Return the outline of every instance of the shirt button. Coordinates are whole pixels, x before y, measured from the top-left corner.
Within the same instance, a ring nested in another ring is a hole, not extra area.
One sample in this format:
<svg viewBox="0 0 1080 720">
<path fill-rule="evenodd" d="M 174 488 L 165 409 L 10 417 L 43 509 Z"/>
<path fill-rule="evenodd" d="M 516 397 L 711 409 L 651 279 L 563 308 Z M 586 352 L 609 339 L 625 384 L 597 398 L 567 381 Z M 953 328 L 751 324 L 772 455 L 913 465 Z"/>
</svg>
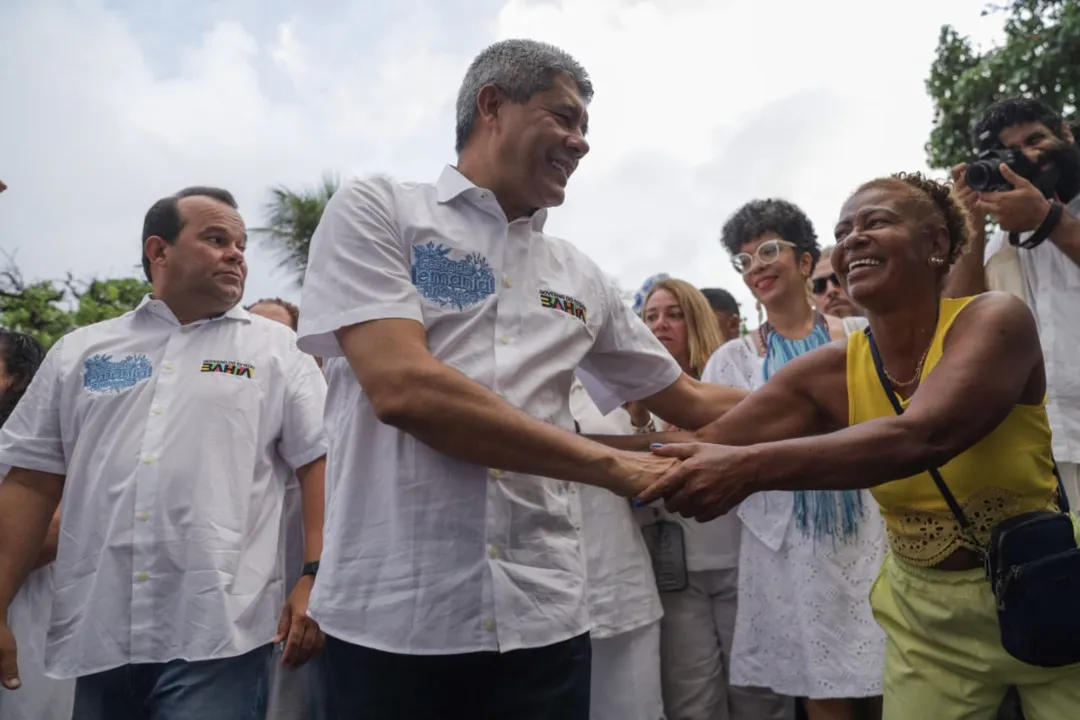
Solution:
<svg viewBox="0 0 1080 720">
<path fill-rule="evenodd" d="M 173 370 L 173 364 L 170 362 L 165 362 L 163 365 L 164 370 L 169 371 Z"/>
<path fill-rule="evenodd" d="M 154 407 L 152 411 L 154 415 L 161 415 L 163 411 L 162 412 L 162 408 L 158 407 Z"/>
<path fill-rule="evenodd" d="M 497 548 L 493 545 L 489 547 L 488 553 L 490 558 L 494 559 L 498 557 L 499 553 Z"/>
<path fill-rule="evenodd" d="M 141 521 L 145 521 L 149 520 L 149 513 L 145 512 L 141 512 L 137 514 L 137 519 Z"/>
<path fill-rule="evenodd" d="M 140 572 L 136 577 L 137 581 L 141 583 L 146 582 L 149 578 L 148 573 L 144 572 Z"/>
<path fill-rule="evenodd" d="M 504 335 L 501 339 L 501 344 L 506 345 L 510 343 L 510 338 Z"/>
<path fill-rule="evenodd" d="M 502 475 L 502 471 L 498 469 L 492 469 L 491 472 L 492 477 L 497 478 L 498 478 Z"/>
<path fill-rule="evenodd" d="M 504 277 L 503 282 L 503 284 L 505 288 L 509 288 L 512 286 L 512 282 L 510 278 L 508 277 Z"/>
<path fill-rule="evenodd" d="M 489 632 L 493 631 L 495 628 L 495 622 L 493 618 L 488 618 L 484 620 L 483 625 L 484 629 Z"/>
<path fill-rule="evenodd" d="M 143 458 L 143 462 L 146 464 L 152 464 L 154 460 L 155 459 L 151 456 L 147 456 Z"/>
</svg>

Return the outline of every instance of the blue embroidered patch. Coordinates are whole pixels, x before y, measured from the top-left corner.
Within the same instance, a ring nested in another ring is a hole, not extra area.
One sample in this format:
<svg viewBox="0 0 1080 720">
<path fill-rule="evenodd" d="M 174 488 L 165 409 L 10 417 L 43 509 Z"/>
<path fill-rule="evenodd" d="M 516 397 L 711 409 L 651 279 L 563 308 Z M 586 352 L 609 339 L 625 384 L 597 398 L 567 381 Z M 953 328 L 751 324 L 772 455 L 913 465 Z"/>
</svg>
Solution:
<svg viewBox="0 0 1080 720">
<path fill-rule="evenodd" d="M 477 253 L 471 253 L 457 261 L 450 257 L 451 248 L 429 242 L 425 245 L 413 245 L 411 279 L 423 297 L 444 307 L 451 306 L 461 311 L 481 301 L 495 292 L 495 281 L 493 272 L 485 257 Z"/>
<path fill-rule="evenodd" d="M 95 354 L 84 361 L 83 385 L 86 390 L 96 393 L 119 393 L 129 389 L 151 377 L 153 372 L 152 364 L 146 354 L 135 354 L 129 355 L 118 361 L 113 361 L 110 354 Z"/>
</svg>

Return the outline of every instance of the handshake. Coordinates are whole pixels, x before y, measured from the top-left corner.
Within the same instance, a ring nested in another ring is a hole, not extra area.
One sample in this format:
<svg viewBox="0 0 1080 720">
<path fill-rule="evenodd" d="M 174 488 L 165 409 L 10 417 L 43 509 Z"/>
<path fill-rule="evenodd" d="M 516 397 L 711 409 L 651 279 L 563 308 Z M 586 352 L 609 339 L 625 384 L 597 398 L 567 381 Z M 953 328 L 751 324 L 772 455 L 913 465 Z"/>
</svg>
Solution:
<svg viewBox="0 0 1080 720">
<path fill-rule="evenodd" d="M 634 505 L 639 506 L 663 499 L 667 510 L 704 523 L 727 513 L 759 488 L 753 487 L 751 465 L 752 455 L 748 448 L 691 442 L 653 445 L 650 453 L 619 452 L 617 456 L 617 484 L 607 489 L 632 499 Z"/>
</svg>

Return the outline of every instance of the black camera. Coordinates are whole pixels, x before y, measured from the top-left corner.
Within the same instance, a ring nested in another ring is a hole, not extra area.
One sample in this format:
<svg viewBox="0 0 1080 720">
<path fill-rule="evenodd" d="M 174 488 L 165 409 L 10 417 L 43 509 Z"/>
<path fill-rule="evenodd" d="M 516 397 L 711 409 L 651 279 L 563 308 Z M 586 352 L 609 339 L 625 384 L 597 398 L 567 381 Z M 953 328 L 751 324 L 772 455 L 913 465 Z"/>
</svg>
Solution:
<svg viewBox="0 0 1080 720">
<path fill-rule="evenodd" d="M 999 192 L 1015 189 L 1002 175 L 1000 165 L 1005 164 L 1018 175 L 1036 184 L 1041 173 L 1039 165 L 1033 162 L 1021 151 L 1007 148 L 999 143 L 982 151 L 977 161 L 971 163 L 966 170 L 965 179 L 968 186 L 977 192 Z"/>
</svg>

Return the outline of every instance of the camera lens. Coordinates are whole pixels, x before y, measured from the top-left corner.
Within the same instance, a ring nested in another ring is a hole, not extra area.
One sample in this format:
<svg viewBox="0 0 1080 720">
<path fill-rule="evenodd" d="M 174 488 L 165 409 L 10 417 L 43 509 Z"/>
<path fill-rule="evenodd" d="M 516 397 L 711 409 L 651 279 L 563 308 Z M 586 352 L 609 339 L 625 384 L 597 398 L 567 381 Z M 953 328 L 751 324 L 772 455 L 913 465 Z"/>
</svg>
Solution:
<svg viewBox="0 0 1080 720">
<path fill-rule="evenodd" d="M 987 161 L 977 161 L 968 166 L 965 176 L 967 185 L 972 189 L 978 191 L 986 190 L 992 183 L 994 177 L 997 172 L 997 168 Z"/>
</svg>

